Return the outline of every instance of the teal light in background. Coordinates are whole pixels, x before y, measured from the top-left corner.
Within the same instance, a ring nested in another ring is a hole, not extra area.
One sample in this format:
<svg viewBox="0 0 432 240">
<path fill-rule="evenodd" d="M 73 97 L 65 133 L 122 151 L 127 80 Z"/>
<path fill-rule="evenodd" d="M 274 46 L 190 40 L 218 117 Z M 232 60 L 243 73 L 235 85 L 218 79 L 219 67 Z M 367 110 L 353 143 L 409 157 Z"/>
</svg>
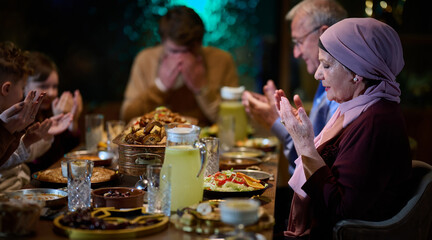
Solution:
<svg viewBox="0 0 432 240">
<path fill-rule="evenodd" d="M 189 7 L 193 9 L 202 17 L 206 16 L 205 15 L 205 7 L 208 1 L 206 0 L 171 0 L 170 3 L 170 5 L 184 5 Z M 217 2 L 221 2 L 219 1 L 214 1 Z"/>
<path fill-rule="evenodd" d="M 211 45 L 221 39 L 223 34 L 229 34 L 229 32 L 226 32 L 227 28 L 227 24 L 231 25 L 235 23 L 236 18 L 232 16 L 228 16 L 225 20 L 226 22 L 222 21 L 222 17 L 224 12 L 224 8 L 225 8 L 227 4 L 227 0 L 218 0 L 214 1 L 200 0 L 170 0 L 169 6 L 179 5 L 183 5 L 194 9 L 203 21 L 206 29 L 206 34 L 203 41 L 203 45 Z M 224 46 L 223 49 L 228 50 L 229 47 Z"/>
</svg>

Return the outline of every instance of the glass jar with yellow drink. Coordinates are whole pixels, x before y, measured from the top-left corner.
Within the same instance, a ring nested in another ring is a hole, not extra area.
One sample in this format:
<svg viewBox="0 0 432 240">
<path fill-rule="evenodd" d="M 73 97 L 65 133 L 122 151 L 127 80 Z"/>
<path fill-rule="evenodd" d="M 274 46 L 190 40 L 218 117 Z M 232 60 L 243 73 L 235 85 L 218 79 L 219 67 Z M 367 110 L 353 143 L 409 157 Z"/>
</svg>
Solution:
<svg viewBox="0 0 432 240">
<path fill-rule="evenodd" d="M 167 142 L 164 159 L 163 168 L 171 164 L 171 211 L 177 211 L 177 209 L 181 209 L 200 202 L 203 197 L 203 177 L 205 162 L 205 144 L 199 141 L 199 136 L 200 128 L 194 125 L 172 123 L 166 126 Z"/>
<path fill-rule="evenodd" d="M 225 116 L 233 116 L 234 120 L 234 135 L 235 141 L 244 140 L 247 138 L 248 121 L 246 113 L 243 105 L 241 101 L 241 96 L 245 89 L 243 85 L 240 87 L 221 87 L 221 93 L 222 101 L 220 105 L 219 112 L 219 118 L 223 118 Z"/>
</svg>

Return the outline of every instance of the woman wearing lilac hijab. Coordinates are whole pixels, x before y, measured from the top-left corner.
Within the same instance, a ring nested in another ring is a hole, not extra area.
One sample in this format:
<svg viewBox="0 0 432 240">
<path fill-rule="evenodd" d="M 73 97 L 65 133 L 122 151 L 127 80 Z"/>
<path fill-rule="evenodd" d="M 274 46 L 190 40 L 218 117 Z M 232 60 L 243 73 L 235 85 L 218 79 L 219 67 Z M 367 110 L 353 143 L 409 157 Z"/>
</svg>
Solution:
<svg viewBox="0 0 432 240">
<path fill-rule="evenodd" d="M 321 81 L 327 92 L 327 99 L 336 101 L 341 104 L 336 112 L 319 135 L 314 139 L 312 126 L 299 97 L 294 95 L 295 107 L 291 106 L 283 91 L 279 90 L 275 93 L 276 103 L 283 123 L 293 138 L 299 157 L 296 162 L 297 167 L 289 183 L 295 192 L 291 207 L 290 217 L 286 237 L 299 237 L 306 239 L 331 239 L 333 226 L 338 221 L 344 219 L 356 219 L 377 221 L 388 219 L 397 213 L 407 201 L 406 189 L 411 169 L 411 155 L 405 125 L 399 104 L 400 88 L 395 79 L 404 66 L 403 53 L 400 40 L 397 34 L 390 26 L 372 18 L 349 18 L 336 23 L 321 35 L 319 55 L 320 64 L 315 74 L 315 78 Z"/>
</svg>

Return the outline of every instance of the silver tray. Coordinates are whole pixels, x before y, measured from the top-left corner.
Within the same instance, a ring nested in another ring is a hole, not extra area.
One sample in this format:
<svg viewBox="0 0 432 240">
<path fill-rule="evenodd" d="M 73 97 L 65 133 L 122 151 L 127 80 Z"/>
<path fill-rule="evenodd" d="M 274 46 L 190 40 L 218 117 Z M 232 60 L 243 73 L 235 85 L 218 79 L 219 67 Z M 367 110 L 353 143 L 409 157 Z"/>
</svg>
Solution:
<svg viewBox="0 0 432 240">
<path fill-rule="evenodd" d="M 221 158 L 261 158 L 265 156 L 265 152 L 264 151 L 252 148 L 244 147 L 235 147 L 237 148 L 232 148 L 229 150 L 221 154 Z"/>
<path fill-rule="evenodd" d="M 7 197 L 11 198 L 27 200 L 40 202 L 44 202 L 46 207 L 61 206 L 67 204 L 67 192 L 62 190 L 57 189 L 43 188 L 36 188 L 32 189 L 23 189 L 4 193 Z"/>
<path fill-rule="evenodd" d="M 240 172 L 256 179 L 262 181 L 266 182 L 272 178 L 273 178 L 273 175 L 269 173 L 262 171 L 256 170 L 242 169 L 233 170 L 236 172 Z"/>
<path fill-rule="evenodd" d="M 98 157 L 99 159 L 100 160 L 95 160 L 89 159 L 94 162 L 94 166 L 105 166 L 110 165 L 114 157 L 114 153 L 113 153 L 106 151 L 96 151 L 81 150 L 77 151 L 73 151 L 68 153 L 64 155 L 65 160 L 76 159 L 86 159 L 86 156 L 94 157 Z"/>
</svg>

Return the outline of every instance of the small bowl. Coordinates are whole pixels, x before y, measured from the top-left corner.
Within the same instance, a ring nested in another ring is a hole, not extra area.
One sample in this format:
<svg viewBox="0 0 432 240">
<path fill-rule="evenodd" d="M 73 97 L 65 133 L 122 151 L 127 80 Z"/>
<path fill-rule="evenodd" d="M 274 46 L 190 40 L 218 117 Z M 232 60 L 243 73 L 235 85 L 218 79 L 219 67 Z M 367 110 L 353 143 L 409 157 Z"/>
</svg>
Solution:
<svg viewBox="0 0 432 240">
<path fill-rule="evenodd" d="M 110 152 L 106 151 L 100 151 L 94 152 L 96 151 L 79 150 L 81 151 L 73 151 L 68 153 L 64 155 L 65 160 L 75 159 L 79 159 L 90 160 L 94 162 L 94 166 L 105 166 L 110 165 L 114 157 L 114 154 Z"/>
<path fill-rule="evenodd" d="M 142 207 L 144 202 L 144 197 L 145 191 L 136 188 L 122 187 L 108 187 L 106 188 L 101 188 L 93 190 L 91 194 L 93 202 L 93 206 L 97 208 L 100 207 L 115 207 L 116 209 L 125 208 L 133 208 Z M 123 197 L 105 197 L 104 194 L 110 191 L 116 191 L 120 193 L 124 193 L 129 192 L 131 196 Z"/>
</svg>

